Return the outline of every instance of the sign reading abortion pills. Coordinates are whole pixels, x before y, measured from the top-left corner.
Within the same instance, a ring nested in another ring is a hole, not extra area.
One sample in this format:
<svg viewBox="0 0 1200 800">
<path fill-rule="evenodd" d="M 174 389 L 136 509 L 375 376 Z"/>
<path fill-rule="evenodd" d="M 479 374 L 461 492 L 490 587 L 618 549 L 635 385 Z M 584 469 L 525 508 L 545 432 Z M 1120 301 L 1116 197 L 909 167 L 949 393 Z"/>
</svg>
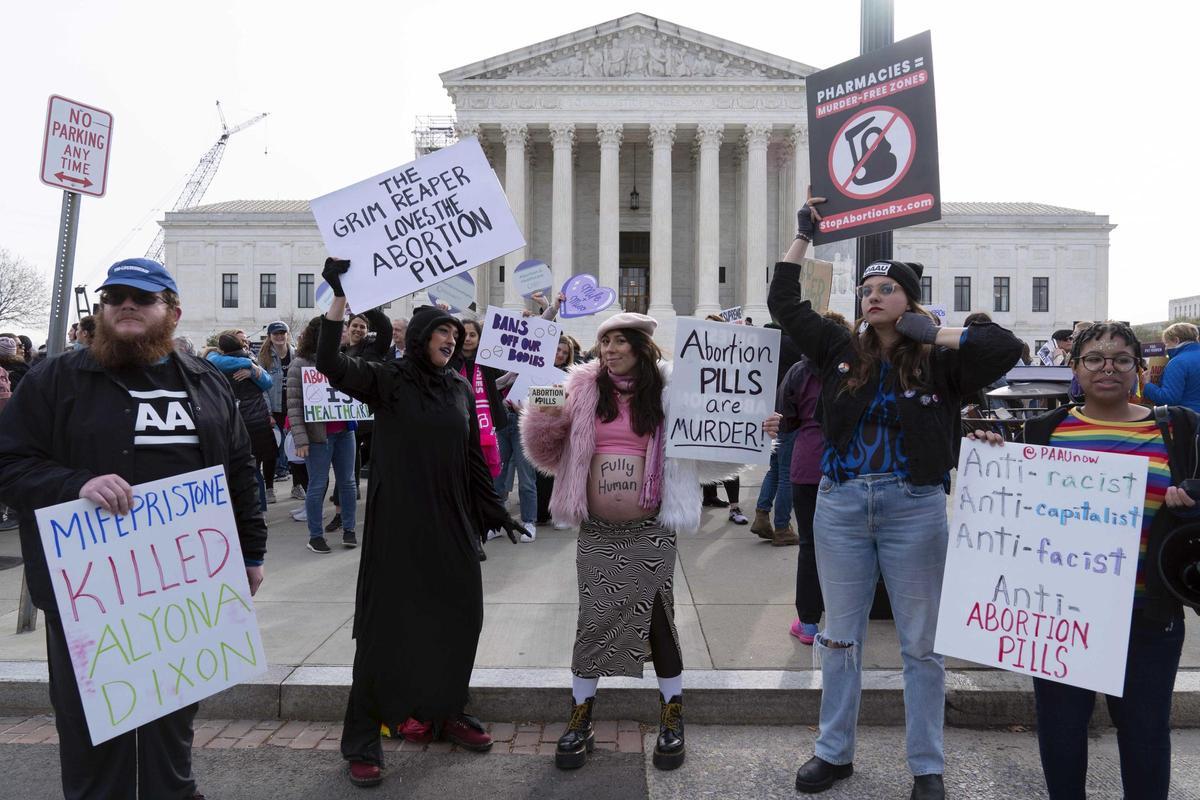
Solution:
<svg viewBox="0 0 1200 800">
<path fill-rule="evenodd" d="M 666 456 L 746 464 L 769 464 L 772 441 L 762 429 L 762 424 L 774 411 L 780 347 L 780 331 L 773 329 L 739 326 L 682 317 L 678 318 L 667 428 Z"/>
<path fill-rule="evenodd" d="M 409 163 L 310 201 L 310 207 L 328 252 L 351 261 L 351 267 L 341 280 L 350 307 L 357 309 L 372 308 L 429 287 L 526 245 L 524 238 L 512 214 L 505 195 L 476 138 L 468 138 Z"/>
<path fill-rule="evenodd" d="M 990 666 L 1118 696 L 1123 693 L 1127 649 L 1146 492 L 1148 460 L 1142 457 L 1012 443 L 994 446 L 964 438 L 951 508 L 948 547 L 935 643 L 936 652 Z"/>
<path fill-rule="evenodd" d="M 78 500 L 36 510 L 36 519 L 92 743 L 98 744 L 265 672 L 267 664 L 250 593 L 225 472 L 219 465 L 135 486 L 132 510 L 125 516 L 110 514 L 89 501 Z"/>
<path fill-rule="evenodd" d="M 478 345 L 476 360 L 477 364 L 519 373 L 538 372 L 552 366 L 560 336 L 560 328 L 557 323 L 545 320 L 536 316 L 525 317 L 518 313 L 489 305 L 483 322 L 484 330 Z"/>
</svg>

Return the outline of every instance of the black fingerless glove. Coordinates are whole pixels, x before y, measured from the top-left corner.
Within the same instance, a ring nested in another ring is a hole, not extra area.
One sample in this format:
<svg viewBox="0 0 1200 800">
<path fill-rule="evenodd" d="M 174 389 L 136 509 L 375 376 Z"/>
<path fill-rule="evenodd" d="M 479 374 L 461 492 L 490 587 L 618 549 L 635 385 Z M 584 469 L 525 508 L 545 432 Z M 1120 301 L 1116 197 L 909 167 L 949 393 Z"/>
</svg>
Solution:
<svg viewBox="0 0 1200 800">
<path fill-rule="evenodd" d="M 512 543 L 516 544 L 519 543 L 521 535 L 527 532 L 523 525 L 519 522 L 509 517 L 500 523 L 500 527 L 504 529 Z"/>
<path fill-rule="evenodd" d="M 795 238 L 806 241 L 812 242 L 816 234 L 816 223 L 812 215 L 810 206 L 806 204 L 797 213 L 797 232 Z"/>
<path fill-rule="evenodd" d="M 924 344 L 934 344 L 938 331 L 938 325 L 931 319 L 923 314 L 912 312 L 904 312 L 896 322 L 896 330 L 902 335 Z"/>
<path fill-rule="evenodd" d="M 340 277 L 347 272 L 350 266 L 350 260 L 328 257 L 325 262 L 324 268 L 321 274 L 323 279 L 328 283 L 332 290 L 335 297 L 344 297 L 345 295 L 341 284 Z"/>
</svg>

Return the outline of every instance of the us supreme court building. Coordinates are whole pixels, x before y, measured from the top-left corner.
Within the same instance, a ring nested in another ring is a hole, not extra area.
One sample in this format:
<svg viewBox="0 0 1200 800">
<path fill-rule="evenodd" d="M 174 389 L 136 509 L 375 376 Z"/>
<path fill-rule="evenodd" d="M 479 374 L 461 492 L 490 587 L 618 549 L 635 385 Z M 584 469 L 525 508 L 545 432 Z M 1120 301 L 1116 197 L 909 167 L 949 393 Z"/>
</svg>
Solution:
<svg viewBox="0 0 1200 800">
<path fill-rule="evenodd" d="M 659 319 L 662 345 L 671 345 L 677 316 L 706 314 L 738 305 L 759 325 L 769 321 L 766 298 L 771 268 L 794 238 L 796 208 L 803 202 L 810 177 L 805 78 L 818 68 L 645 15 L 634 14 L 444 72 L 439 76 L 454 105 L 453 118 L 420 120 L 415 139 L 417 156 L 467 136 L 478 138 L 496 171 L 527 241 L 525 248 L 474 270 L 478 303 L 517 307 L 524 303 L 507 277 L 522 260 L 536 258 L 550 264 L 558 287 L 573 274 L 587 272 L 618 291 L 619 305 L 598 316 L 569 321 L 565 329 L 589 344 L 600 319 L 623 308 Z M 1076 320 L 1108 317 L 1108 216 L 1031 202 L 943 202 L 943 220 L 895 232 L 895 257 L 925 263 L 924 301 L 945 307 L 952 325 L 972 311 L 984 311 L 1033 345 Z M 168 213 L 164 221 L 167 266 L 179 283 L 192 306 L 212 309 L 185 317 L 188 336 L 204 337 L 224 327 L 244 327 L 252 336 L 273 319 L 301 322 L 314 314 L 314 290 L 326 252 L 305 201 L 231 200 Z M 836 264 L 831 307 L 850 316 L 853 309 L 853 241 L 818 247 L 815 255 Z M 393 317 L 427 301 L 423 294 L 391 304 Z M 396 165 L 411 159 L 412 152 L 396 152 Z M 346 185 L 364 176 L 346 175 Z"/>
</svg>

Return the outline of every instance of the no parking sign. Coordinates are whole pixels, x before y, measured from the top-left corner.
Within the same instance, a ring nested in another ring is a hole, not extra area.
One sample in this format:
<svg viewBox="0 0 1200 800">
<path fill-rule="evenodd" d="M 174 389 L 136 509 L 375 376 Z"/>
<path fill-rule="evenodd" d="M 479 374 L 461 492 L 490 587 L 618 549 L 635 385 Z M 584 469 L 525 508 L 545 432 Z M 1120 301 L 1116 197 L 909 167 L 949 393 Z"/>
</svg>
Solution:
<svg viewBox="0 0 1200 800">
<path fill-rule="evenodd" d="M 918 35 L 807 77 L 812 194 L 828 198 L 822 209 L 819 240 L 821 244 L 941 219 L 934 91 L 930 32 Z"/>
</svg>

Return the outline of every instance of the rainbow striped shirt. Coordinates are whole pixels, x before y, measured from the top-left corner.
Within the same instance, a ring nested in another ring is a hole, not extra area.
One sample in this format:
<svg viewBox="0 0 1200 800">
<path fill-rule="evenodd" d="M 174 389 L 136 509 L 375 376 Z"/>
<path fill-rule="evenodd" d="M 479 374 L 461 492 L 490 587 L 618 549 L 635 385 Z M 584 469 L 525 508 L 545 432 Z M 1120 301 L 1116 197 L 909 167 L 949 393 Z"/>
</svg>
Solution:
<svg viewBox="0 0 1200 800">
<path fill-rule="evenodd" d="M 1153 416 L 1144 421 L 1123 423 L 1096 420 L 1085 416 L 1076 408 L 1072 408 L 1055 429 L 1050 440 L 1051 446 L 1101 452 L 1142 456 L 1148 459 L 1147 487 L 1136 576 L 1135 607 L 1140 606 L 1145 599 L 1145 564 L 1149 535 L 1155 516 L 1163 504 L 1166 490 L 1172 484 L 1167 450 Z"/>
</svg>

